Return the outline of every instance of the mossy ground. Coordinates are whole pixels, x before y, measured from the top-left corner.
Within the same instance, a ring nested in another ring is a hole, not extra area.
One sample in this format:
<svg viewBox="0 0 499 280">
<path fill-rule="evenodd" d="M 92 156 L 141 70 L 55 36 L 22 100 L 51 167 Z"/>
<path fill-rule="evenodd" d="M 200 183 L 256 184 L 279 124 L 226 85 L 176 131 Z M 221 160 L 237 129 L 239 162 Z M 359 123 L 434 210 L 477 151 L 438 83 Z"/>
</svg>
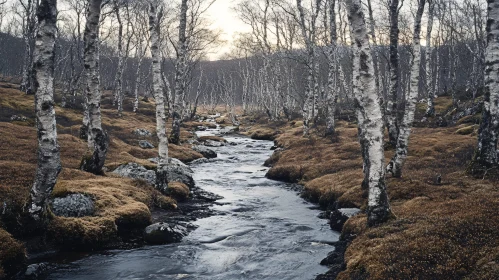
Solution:
<svg viewBox="0 0 499 280">
<path fill-rule="evenodd" d="M 459 133 L 459 129 L 471 130 L 469 117 L 457 126 L 441 128 L 413 128 L 409 146 L 409 154 L 401 179 L 388 178 L 387 183 L 392 209 L 397 218 L 377 227 L 368 228 L 366 215 L 361 215 L 348 219 L 341 235 L 355 238 L 346 251 L 346 270 L 339 275 L 337 279 L 499 279 L 499 188 L 498 181 L 486 178 L 474 178 L 465 172 L 477 142 L 475 126 L 471 132 Z M 242 128 L 249 135 L 258 130 L 281 131 L 276 138 L 277 145 L 285 149 L 272 160 L 272 167 L 266 175 L 271 178 L 304 184 L 303 196 L 326 207 L 337 201 L 340 207 L 365 207 L 366 200 L 361 189 L 362 176 L 362 162 L 356 124 L 338 121 L 335 142 L 324 138 L 322 125 L 314 129 L 310 137 L 304 139 L 300 120 L 277 125 L 245 122 Z M 449 109 L 448 97 L 436 99 L 438 115 Z M 393 149 L 385 152 L 387 164 L 393 154 Z M 441 185 L 436 182 L 437 174 L 442 176 Z"/>
<path fill-rule="evenodd" d="M 151 220 L 151 209 L 158 207 L 165 209 L 176 209 L 176 202 L 174 198 L 163 195 L 143 181 L 118 177 L 109 172 L 102 176 L 97 176 L 78 170 L 80 162 L 87 149 L 86 142 L 78 138 L 82 115 L 82 110 L 56 107 L 56 111 L 59 143 L 63 168 L 53 192 L 54 197 L 60 197 L 72 193 L 84 193 L 93 197 L 95 201 L 96 211 L 93 217 L 75 218 L 53 217 L 49 224 L 46 238 L 60 248 L 89 250 L 115 241 L 123 230 L 145 227 Z M 12 255 L 24 254 L 23 242 L 14 240 L 7 231 L 19 240 L 24 240 L 28 233 L 24 231 L 25 206 L 29 200 L 29 191 L 32 185 L 36 167 L 36 158 L 37 143 L 34 122 L 33 96 L 27 96 L 18 90 L 18 84 L 0 83 L 0 207 L 5 210 L 0 211 L 0 279 L 2 273 L 8 273 L 4 263 L 9 261 Z M 147 140 L 157 147 L 156 137 L 138 137 L 131 132 L 138 128 L 143 128 L 155 133 L 155 121 L 154 100 L 140 103 L 139 113 L 132 113 L 132 99 L 125 99 L 125 111 L 122 117 L 118 117 L 117 111 L 111 105 L 111 92 L 105 92 L 102 104 L 102 121 L 104 129 L 109 132 L 110 142 L 105 168 L 110 171 L 122 164 L 129 162 L 136 162 L 150 168 L 156 167 L 148 159 L 157 156 L 157 149 L 143 149 L 138 146 L 139 140 Z M 169 145 L 169 155 L 187 162 L 203 157 L 188 146 Z M 182 128 L 180 140 L 184 141 L 194 136 L 191 131 Z M 22 115 L 28 120 L 11 122 L 11 115 Z"/>
</svg>

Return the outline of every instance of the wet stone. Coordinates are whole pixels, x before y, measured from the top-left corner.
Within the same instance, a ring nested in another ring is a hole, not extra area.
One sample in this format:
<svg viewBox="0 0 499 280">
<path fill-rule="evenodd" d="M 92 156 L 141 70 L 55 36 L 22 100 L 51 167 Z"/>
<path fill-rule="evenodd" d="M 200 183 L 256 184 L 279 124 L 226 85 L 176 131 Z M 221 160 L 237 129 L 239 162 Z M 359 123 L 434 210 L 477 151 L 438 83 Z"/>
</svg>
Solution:
<svg viewBox="0 0 499 280">
<path fill-rule="evenodd" d="M 154 244 L 166 244 L 180 242 L 184 236 L 186 236 L 188 232 L 184 226 L 174 224 L 162 223 L 157 223 L 146 227 L 144 234 L 144 239 L 147 243 Z"/>
<path fill-rule="evenodd" d="M 217 153 L 214 151 L 204 146 L 202 146 L 196 145 L 198 146 L 193 146 L 192 149 L 197 152 L 201 154 L 206 158 L 215 158 L 217 157 Z"/>
<path fill-rule="evenodd" d="M 145 129 L 140 128 L 133 131 L 134 136 L 135 135 L 144 137 L 148 137 L 152 136 L 152 133 L 149 131 Z"/>
<path fill-rule="evenodd" d="M 153 149 L 154 147 L 155 146 L 148 141 L 144 140 L 140 140 L 139 142 L 139 146 L 144 149 Z"/>
</svg>

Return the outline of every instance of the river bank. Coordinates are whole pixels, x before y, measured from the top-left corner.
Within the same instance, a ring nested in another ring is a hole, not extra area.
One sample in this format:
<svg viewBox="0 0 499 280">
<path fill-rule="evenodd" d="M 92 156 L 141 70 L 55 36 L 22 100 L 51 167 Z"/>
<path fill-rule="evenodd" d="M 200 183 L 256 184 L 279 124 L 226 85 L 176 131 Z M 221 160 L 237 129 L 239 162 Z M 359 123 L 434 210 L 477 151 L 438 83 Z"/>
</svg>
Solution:
<svg viewBox="0 0 499 280">
<path fill-rule="evenodd" d="M 496 214 L 499 209 L 499 190 L 497 181 L 470 177 L 465 172 L 476 142 L 476 116 L 466 116 L 455 125 L 444 127 L 414 127 L 410 140 L 409 155 L 402 179 L 388 178 L 388 191 L 393 211 L 397 218 L 378 227 L 367 228 L 365 215 L 361 213 L 347 220 L 342 229 L 340 240 L 345 241 L 344 261 L 342 251 L 333 254 L 323 262 L 333 270 L 317 279 L 336 279 L 352 279 L 497 279 L 499 275 L 499 236 L 496 230 L 499 223 L 499 219 Z M 328 215 L 337 208 L 365 208 L 366 200 L 360 186 L 362 181 L 362 164 L 355 123 L 340 121 L 337 125 L 337 137 L 333 142 L 322 137 L 320 125 L 309 138 L 302 138 L 302 123 L 297 120 L 288 122 L 246 121 L 240 130 L 254 138 L 275 138 L 277 150 L 266 163 L 272 167 L 267 174 L 269 178 L 290 182 L 297 182 L 304 185 L 303 197 L 320 204 Z M 438 114 L 443 115 L 448 97 L 437 98 Z M 386 152 L 387 163 L 393 153 L 389 148 Z"/>
</svg>

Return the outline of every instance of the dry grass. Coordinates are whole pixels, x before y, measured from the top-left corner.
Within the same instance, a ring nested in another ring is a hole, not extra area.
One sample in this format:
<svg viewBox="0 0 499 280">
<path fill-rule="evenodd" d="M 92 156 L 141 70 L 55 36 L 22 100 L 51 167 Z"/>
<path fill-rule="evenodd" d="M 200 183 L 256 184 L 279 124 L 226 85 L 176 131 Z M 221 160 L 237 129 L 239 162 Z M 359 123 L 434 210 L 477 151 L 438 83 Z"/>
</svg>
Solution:
<svg viewBox="0 0 499 280">
<path fill-rule="evenodd" d="M 176 199 L 178 201 L 184 201 L 188 199 L 190 194 L 190 191 L 188 186 L 180 182 L 172 182 L 168 184 L 168 194 L 172 197 Z"/>
<path fill-rule="evenodd" d="M 499 184 L 495 181 L 476 179 L 469 176 L 464 172 L 472 156 L 476 139 L 475 130 L 468 133 L 457 133 L 458 128 L 470 130 L 470 117 L 458 127 L 440 128 L 414 128 L 411 137 L 407 162 L 401 179 L 388 178 L 388 190 L 393 211 L 398 218 L 376 228 L 366 228 L 366 215 L 360 215 L 348 220 L 342 232 L 344 238 L 356 237 L 346 252 L 346 270 L 339 275 L 338 279 L 499 279 L 499 215 Z M 308 138 L 302 138 L 301 122 L 296 121 L 280 125 L 281 134 L 275 138 L 278 145 L 286 149 L 272 160 L 273 166 L 268 173 L 269 177 L 289 181 L 297 181 L 305 185 L 304 196 L 326 207 L 337 201 L 340 207 L 365 207 L 366 200 L 360 187 L 362 180 L 362 165 L 356 125 L 340 121 L 337 125 L 338 136 L 334 143 L 321 137 L 319 128 Z M 450 109 L 449 98 L 437 98 L 437 114 Z M 276 129 L 272 125 L 264 124 L 244 128 L 249 132 L 261 129 Z M 436 184 L 436 177 L 439 173 L 442 177 L 442 184 Z M 393 155 L 393 151 L 386 151 L 386 162 Z"/>
<path fill-rule="evenodd" d="M 26 260 L 26 256 L 25 251 L 23 244 L 17 241 L 7 232 L 0 227 L 0 279 L 3 279 L 4 277 L 11 276 L 21 268 L 24 264 Z"/>
<path fill-rule="evenodd" d="M 86 250 L 95 248 L 110 242 L 114 242 L 120 233 L 135 228 L 142 228 L 151 222 L 151 208 L 156 207 L 167 209 L 177 209 L 175 198 L 165 196 L 143 181 L 118 177 L 111 173 L 101 176 L 97 176 L 78 170 L 82 155 L 87 151 L 86 142 L 78 138 L 79 130 L 83 112 L 75 109 L 61 108 L 57 106 L 56 110 L 59 142 L 63 169 L 53 192 L 53 197 L 62 197 L 71 193 L 85 193 L 94 198 L 96 209 L 95 215 L 91 217 L 77 218 L 54 217 L 49 226 L 47 236 L 58 245 L 66 249 L 76 248 Z M 24 233 L 22 224 L 26 215 L 24 207 L 29 200 L 29 194 L 36 168 L 36 152 L 37 146 L 36 131 L 34 127 L 33 96 L 28 96 L 17 90 L 17 85 L 0 82 L 0 149 L 0 205 L 6 205 L 6 212 L 0 216 L 0 262 L 6 260 L 3 243 L 7 234 L 4 229 L 21 237 Z M 119 165 L 129 162 L 136 162 L 151 168 L 155 166 L 146 159 L 157 156 L 157 149 L 142 150 L 138 145 L 139 140 L 147 140 L 157 146 L 156 137 L 138 137 L 131 132 L 138 128 L 143 128 L 155 133 L 155 123 L 154 102 L 141 102 L 139 113 L 132 113 L 130 106 L 126 105 L 124 115 L 119 118 L 115 109 L 110 107 L 111 93 L 104 92 L 102 115 L 103 127 L 110 135 L 110 144 L 106 164 L 107 170 L 112 170 Z M 170 156 L 188 162 L 203 156 L 186 146 L 169 145 Z M 21 115 L 27 118 L 27 122 L 10 122 L 11 115 Z M 23 244 L 15 241 L 9 241 L 10 247 L 24 254 L 24 248 L 14 244 Z M 193 136 L 191 132 L 181 129 L 181 138 L 184 142 Z M 132 102 L 127 98 L 126 104 Z"/>
</svg>

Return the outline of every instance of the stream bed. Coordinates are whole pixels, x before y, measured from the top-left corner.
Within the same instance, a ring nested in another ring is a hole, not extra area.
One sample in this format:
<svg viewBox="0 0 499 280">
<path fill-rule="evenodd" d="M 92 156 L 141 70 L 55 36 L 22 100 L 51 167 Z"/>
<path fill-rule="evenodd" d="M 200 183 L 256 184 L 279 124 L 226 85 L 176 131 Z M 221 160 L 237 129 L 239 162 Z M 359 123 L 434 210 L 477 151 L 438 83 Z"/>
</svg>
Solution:
<svg viewBox="0 0 499 280">
<path fill-rule="evenodd" d="M 48 275 L 47 279 L 87 279 L 94 280 L 125 279 L 296 279 L 314 279 L 317 274 L 327 272 L 327 268 L 318 264 L 333 248 L 330 244 L 338 240 L 339 234 L 331 230 L 326 220 L 318 218 L 320 211 L 316 206 L 299 197 L 299 188 L 293 185 L 270 180 L 264 177 L 267 170 L 262 164 L 273 153 L 270 149 L 274 144 L 270 141 L 257 141 L 241 136 L 226 136 L 227 141 L 233 144 L 211 149 L 218 153 L 218 157 L 209 161 L 192 164 L 196 185 L 205 190 L 224 197 L 211 207 L 215 215 L 192 222 L 198 227 L 179 243 L 156 246 L 147 246 L 130 250 L 112 250 L 91 255 L 62 266 Z M 208 135 L 214 131 L 201 132 L 200 135 Z"/>
</svg>

